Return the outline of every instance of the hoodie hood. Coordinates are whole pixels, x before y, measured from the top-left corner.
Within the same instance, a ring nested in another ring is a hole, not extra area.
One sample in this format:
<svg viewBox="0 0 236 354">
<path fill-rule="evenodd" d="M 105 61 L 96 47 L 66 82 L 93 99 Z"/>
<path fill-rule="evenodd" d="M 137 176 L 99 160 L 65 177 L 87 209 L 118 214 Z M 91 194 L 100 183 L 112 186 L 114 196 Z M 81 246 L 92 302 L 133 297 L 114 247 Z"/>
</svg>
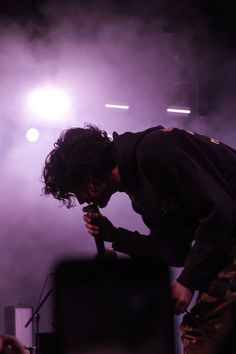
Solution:
<svg viewBox="0 0 236 354">
<path fill-rule="evenodd" d="M 135 176 L 136 164 L 136 147 L 138 143 L 142 140 L 144 136 L 155 130 L 160 130 L 165 128 L 162 126 L 157 126 L 148 129 L 144 131 L 134 133 L 130 132 L 126 132 L 120 135 L 116 132 L 113 133 L 112 151 L 113 157 L 115 162 L 118 167 L 120 173 L 122 188 L 125 192 L 128 188 L 130 190 L 135 185 L 131 185 L 130 182 L 135 180 L 134 178 L 130 178 L 131 176 Z"/>
</svg>

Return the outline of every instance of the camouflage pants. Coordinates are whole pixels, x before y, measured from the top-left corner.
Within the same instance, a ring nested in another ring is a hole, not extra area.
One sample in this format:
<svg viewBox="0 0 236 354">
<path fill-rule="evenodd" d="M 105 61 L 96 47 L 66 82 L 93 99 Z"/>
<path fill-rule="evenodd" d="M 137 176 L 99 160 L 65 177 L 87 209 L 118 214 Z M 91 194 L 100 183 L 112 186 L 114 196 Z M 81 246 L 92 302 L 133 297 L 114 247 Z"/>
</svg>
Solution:
<svg viewBox="0 0 236 354">
<path fill-rule="evenodd" d="M 230 255 L 230 260 L 228 266 L 221 271 L 209 284 L 206 290 L 199 294 L 195 306 L 184 317 L 181 326 L 181 334 L 184 350 L 184 354 L 212 354 L 218 353 L 218 350 L 210 348 L 216 348 L 214 343 L 224 330 L 225 318 L 225 314 L 230 311 L 233 304 L 236 303 L 236 238 L 232 243 L 232 247 Z"/>
</svg>

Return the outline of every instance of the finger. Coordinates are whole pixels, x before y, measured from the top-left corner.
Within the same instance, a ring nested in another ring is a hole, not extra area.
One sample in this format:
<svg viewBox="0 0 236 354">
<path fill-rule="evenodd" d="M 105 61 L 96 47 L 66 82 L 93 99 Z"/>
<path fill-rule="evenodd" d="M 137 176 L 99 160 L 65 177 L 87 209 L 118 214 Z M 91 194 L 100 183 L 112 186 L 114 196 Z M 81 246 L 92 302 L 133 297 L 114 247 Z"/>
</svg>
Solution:
<svg viewBox="0 0 236 354">
<path fill-rule="evenodd" d="M 186 307 L 185 306 L 182 306 L 175 308 L 175 313 L 176 315 L 180 315 L 186 312 Z"/>
<path fill-rule="evenodd" d="M 177 301 L 176 303 L 175 301 L 174 308 L 174 312 L 176 315 L 180 315 L 182 312 L 183 307 L 183 303 L 179 301 Z"/>
<path fill-rule="evenodd" d="M 174 312 L 175 315 L 180 315 L 181 313 L 179 309 L 180 308 L 175 307 Z"/>
<path fill-rule="evenodd" d="M 83 217 L 84 221 L 91 224 L 93 223 L 97 223 L 101 216 L 100 214 L 84 214 Z"/>
<path fill-rule="evenodd" d="M 90 219 L 92 218 L 86 217 L 88 218 L 84 218 L 85 223 L 86 227 L 89 225 L 98 227 L 96 220 Z"/>
<path fill-rule="evenodd" d="M 82 215 L 84 216 L 93 217 L 97 217 L 101 215 L 100 213 L 95 213 L 87 212 Z"/>
<path fill-rule="evenodd" d="M 91 236 L 95 237 L 99 235 L 99 231 L 93 231 L 89 230 L 88 232 Z"/>
<path fill-rule="evenodd" d="M 87 223 L 85 224 L 86 228 L 87 228 L 91 231 L 99 231 L 99 226 L 92 224 Z"/>
<path fill-rule="evenodd" d="M 182 314 L 183 312 L 182 311 L 178 309 L 177 311 L 176 309 L 174 313 L 176 313 L 174 314 L 178 316 Z"/>
<path fill-rule="evenodd" d="M 96 218 L 100 216 L 100 214 L 98 213 L 89 213 L 91 212 L 87 213 L 88 216 L 92 218 Z"/>
<path fill-rule="evenodd" d="M 83 220 L 88 223 L 91 223 L 91 217 L 86 214 L 84 215 L 83 216 Z"/>
</svg>

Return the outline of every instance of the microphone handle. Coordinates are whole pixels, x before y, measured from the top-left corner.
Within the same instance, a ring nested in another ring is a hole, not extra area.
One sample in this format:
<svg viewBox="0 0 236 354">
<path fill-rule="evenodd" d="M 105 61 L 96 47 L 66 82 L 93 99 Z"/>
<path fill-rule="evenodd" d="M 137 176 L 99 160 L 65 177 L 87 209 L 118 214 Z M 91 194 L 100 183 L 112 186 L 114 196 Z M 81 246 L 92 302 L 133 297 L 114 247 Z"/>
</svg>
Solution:
<svg viewBox="0 0 236 354">
<path fill-rule="evenodd" d="M 100 238 L 102 237 L 99 236 L 95 237 L 95 241 L 97 250 L 98 257 L 100 258 L 104 258 L 105 256 L 106 250 L 105 252 L 105 248 L 104 241 Z"/>
<path fill-rule="evenodd" d="M 101 236 L 102 235 L 94 236 L 97 250 L 97 254 L 99 258 L 104 258 L 106 253 L 105 245 L 103 240 Z M 83 208 L 83 212 L 92 213 L 99 213 L 99 209 L 97 205 L 95 204 L 89 204 L 89 205 Z"/>
</svg>

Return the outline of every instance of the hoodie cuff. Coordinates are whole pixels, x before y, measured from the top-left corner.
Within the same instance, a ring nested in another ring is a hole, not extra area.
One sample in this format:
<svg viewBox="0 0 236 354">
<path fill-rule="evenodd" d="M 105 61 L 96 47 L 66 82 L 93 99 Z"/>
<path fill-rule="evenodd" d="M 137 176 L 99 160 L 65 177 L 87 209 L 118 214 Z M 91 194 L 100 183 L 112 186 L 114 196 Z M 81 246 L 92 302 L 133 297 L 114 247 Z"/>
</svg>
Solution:
<svg viewBox="0 0 236 354">
<path fill-rule="evenodd" d="M 118 252 L 125 253 L 133 257 L 145 256 L 149 254 L 150 252 L 150 239 L 147 235 L 143 235 L 136 231 L 133 232 L 122 228 L 117 228 L 113 234 L 114 240 L 112 244 L 113 250 Z"/>
</svg>

